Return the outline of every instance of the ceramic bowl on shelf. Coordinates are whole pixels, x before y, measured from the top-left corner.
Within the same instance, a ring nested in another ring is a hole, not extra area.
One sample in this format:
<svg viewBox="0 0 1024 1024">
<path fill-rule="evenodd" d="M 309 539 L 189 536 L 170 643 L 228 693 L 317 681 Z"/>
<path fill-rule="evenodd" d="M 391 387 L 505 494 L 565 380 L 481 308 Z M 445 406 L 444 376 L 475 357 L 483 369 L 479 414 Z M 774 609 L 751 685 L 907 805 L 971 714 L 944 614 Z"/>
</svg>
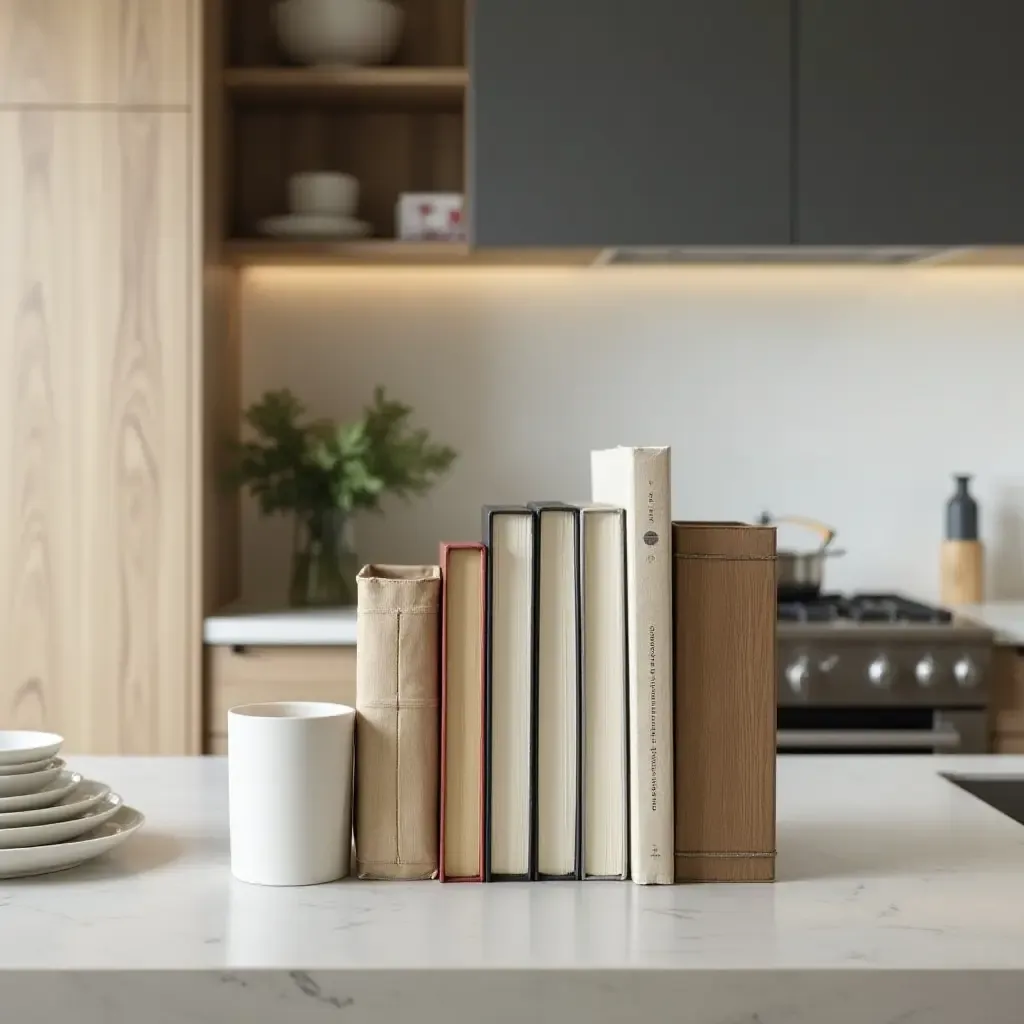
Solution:
<svg viewBox="0 0 1024 1024">
<path fill-rule="evenodd" d="M 63 742 L 63 737 L 54 733 L 17 730 L 0 730 L 0 766 L 22 765 L 28 763 L 51 758 L 57 754 Z"/>
<path fill-rule="evenodd" d="M 338 172 L 311 171 L 293 174 L 288 180 L 288 190 L 290 213 L 304 216 L 351 217 L 357 208 L 359 193 L 359 182 L 354 176 Z"/>
<path fill-rule="evenodd" d="M 54 781 L 65 767 L 65 762 L 58 757 L 45 762 L 45 767 L 37 771 L 10 775 L 0 776 L 0 798 L 20 796 L 38 792 Z"/>
<path fill-rule="evenodd" d="M 345 66 L 378 64 L 386 62 L 393 54 L 399 39 L 402 22 L 402 12 L 392 0 L 280 0 L 275 9 L 276 30 L 283 49 L 290 58 L 302 64 L 318 66 Z"/>
</svg>

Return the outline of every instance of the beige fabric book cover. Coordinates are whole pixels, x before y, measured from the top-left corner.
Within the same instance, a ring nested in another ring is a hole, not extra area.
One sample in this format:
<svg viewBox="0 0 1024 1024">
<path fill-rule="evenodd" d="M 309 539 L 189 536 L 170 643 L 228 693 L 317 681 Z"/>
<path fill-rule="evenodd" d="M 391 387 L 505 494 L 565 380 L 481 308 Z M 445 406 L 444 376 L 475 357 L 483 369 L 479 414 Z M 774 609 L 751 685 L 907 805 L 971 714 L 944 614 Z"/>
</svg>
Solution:
<svg viewBox="0 0 1024 1024">
<path fill-rule="evenodd" d="M 441 601 L 441 571 L 439 566 L 394 566 L 368 565 L 357 576 L 356 782 L 355 823 L 358 876 L 363 879 L 429 879 L 437 876 L 439 848 L 439 621 Z"/>
</svg>

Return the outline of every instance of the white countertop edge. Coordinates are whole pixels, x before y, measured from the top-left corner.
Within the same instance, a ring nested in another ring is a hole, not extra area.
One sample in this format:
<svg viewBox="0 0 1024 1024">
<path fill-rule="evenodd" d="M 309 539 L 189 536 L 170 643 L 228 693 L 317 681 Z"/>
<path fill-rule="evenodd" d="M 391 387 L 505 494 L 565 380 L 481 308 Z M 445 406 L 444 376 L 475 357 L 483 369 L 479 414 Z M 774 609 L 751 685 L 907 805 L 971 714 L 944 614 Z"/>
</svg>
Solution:
<svg viewBox="0 0 1024 1024">
<path fill-rule="evenodd" d="M 950 606 L 950 610 L 958 617 L 986 627 L 994 631 L 996 644 L 1003 646 L 1024 646 L 1024 601 L 989 601 L 981 603 Z"/>
<path fill-rule="evenodd" d="M 490 1007 L 495 1022 L 530 1020 L 534 1024 L 617 1024 L 624 1020 L 676 1020 L 684 1005 L 687 1024 L 757 1021 L 809 1024 L 838 1020 L 837 1005 L 855 1007 L 843 1020 L 956 1024 L 982 1018 L 987 1022 L 1018 1021 L 1024 978 L 1018 972 L 934 971 L 923 977 L 920 971 L 663 971 L 534 969 L 522 971 L 484 969 L 458 972 L 337 969 L 335 970 L 112 971 L 84 976 L 51 970 L 3 972 L 0 977 L 6 1009 L 12 1020 L 58 1020 L 67 1015 L 79 1024 L 102 1024 L 160 1010 L 160 1019 L 212 1024 L 235 1018 L 253 1024 L 278 1024 L 283 1018 L 317 1024 L 349 1019 L 363 1021 L 413 1018 L 424 1024 L 480 1019 L 481 1007 Z"/>
<path fill-rule="evenodd" d="M 356 644 L 356 612 L 354 608 L 333 609 L 299 609 L 243 612 L 226 609 L 223 613 L 206 618 L 204 624 L 204 642 L 209 645 L 226 646 L 351 646 Z"/>
<path fill-rule="evenodd" d="M 204 642 L 209 645 L 240 646 L 351 646 L 356 644 L 356 608 L 320 609 L 250 609 L 240 604 L 228 607 L 204 620 Z M 957 616 L 994 630 L 997 645 L 1024 647 L 1024 601 L 993 601 L 977 604 L 951 606 L 950 610 Z"/>
</svg>

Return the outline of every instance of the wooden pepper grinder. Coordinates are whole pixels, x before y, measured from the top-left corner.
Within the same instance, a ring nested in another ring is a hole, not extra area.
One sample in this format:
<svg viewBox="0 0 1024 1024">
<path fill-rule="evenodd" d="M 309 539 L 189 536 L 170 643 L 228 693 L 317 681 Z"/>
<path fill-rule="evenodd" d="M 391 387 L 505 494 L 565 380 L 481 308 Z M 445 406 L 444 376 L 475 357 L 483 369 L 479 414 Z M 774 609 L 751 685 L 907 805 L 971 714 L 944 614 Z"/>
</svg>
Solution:
<svg viewBox="0 0 1024 1024">
<path fill-rule="evenodd" d="M 946 606 L 979 603 L 983 600 L 984 549 L 979 537 L 979 517 L 977 503 L 969 491 L 970 475 L 955 475 L 957 490 L 946 505 L 946 530 L 941 555 L 941 602 Z"/>
</svg>

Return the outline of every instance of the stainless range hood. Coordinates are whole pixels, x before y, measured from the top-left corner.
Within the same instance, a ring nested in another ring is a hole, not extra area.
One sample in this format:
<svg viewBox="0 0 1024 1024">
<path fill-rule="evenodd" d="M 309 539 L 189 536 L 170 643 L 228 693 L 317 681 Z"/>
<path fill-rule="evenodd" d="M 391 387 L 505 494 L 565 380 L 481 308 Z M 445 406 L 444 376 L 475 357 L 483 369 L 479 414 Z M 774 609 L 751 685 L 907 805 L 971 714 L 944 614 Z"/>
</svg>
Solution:
<svg viewBox="0 0 1024 1024">
<path fill-rule="evenodd" d="M 953 262 L 976 250 L 959 248 L 923 247 L 820 247 L 789 246 L 767 247 L 711 247 L 681 246 L 677 247 L 627 247 L 602 250 L 594 265 L 846 265 L 882 265 L 931 264 Z"/>
</svg>

